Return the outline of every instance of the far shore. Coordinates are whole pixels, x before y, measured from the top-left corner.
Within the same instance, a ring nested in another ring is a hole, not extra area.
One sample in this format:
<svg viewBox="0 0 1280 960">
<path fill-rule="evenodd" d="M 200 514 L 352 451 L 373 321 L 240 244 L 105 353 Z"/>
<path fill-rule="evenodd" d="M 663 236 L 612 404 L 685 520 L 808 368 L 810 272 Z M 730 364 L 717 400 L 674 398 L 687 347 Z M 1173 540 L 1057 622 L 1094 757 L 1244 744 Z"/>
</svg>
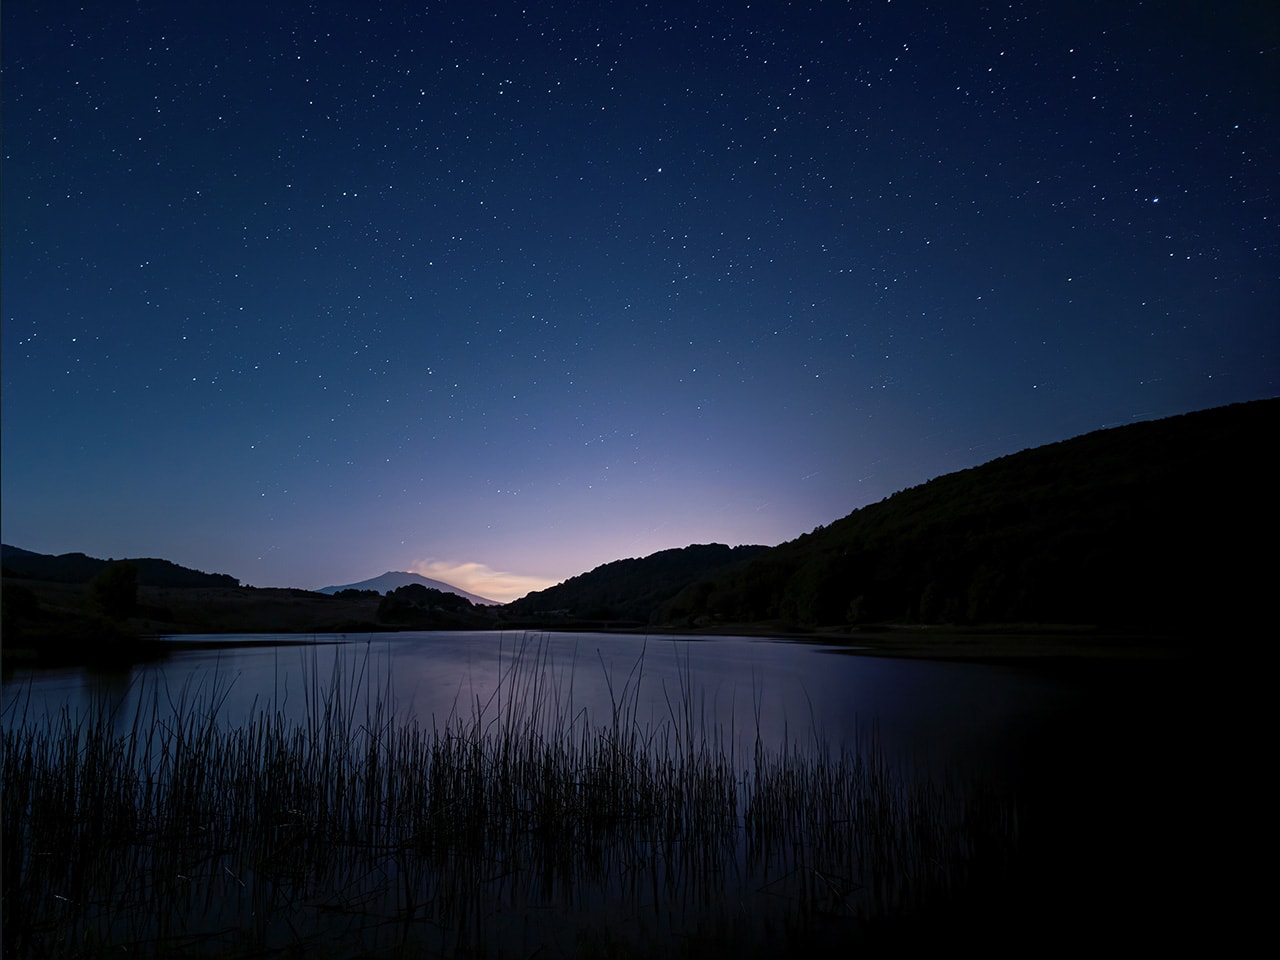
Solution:
<svg viewBox="0 0 1280 960">
<path fill-rule="evenodd" d="M 1091 626 L 1022 624 L 961 627 L 949 625 L 884 625 L 865 630 L 813 630 L 776 629 L 752 623 L 714 628 L 694 628 L 669 626 L 613 627 L 580 624 L 527 626 L 497 623 L 492 631 L 514 633 L 587 633 L 696 641 L 728 636 L 833 646 L 850 655 L 907 659 L 955 660 L 993 663 L 1050 660 L 1175 660 L 1185 656 L 1185 643 L 1175 638 L 1101 633 Z M 347 642 L 402 632 L 383 630 L 371 632 L 357 630 L 339 633 L 318 633 L 305 637 L 277 637 L 269 642 L 281 645 L 305 645 Z M 183 647 L 228 648 L 260 645 L 266 641 L 228 636 L 204 640 L 188 633 L 179 641 Z"/>
<path fill-rule="evenodd" d="M 1022 663 L 1053 660 L 1128 660 L 1133 661 L 1182 659 L 1186 652 L 1186 639 L 1166 636 L 1104 632 L 1090 625 L 989 624 L 970 627 L 947 625 L 880 625 L 864 628 L 847 628 L 805 631 L 751 623 L 702 628 L 660 627 L 616 629 L 594 628 L 589 632 L 655 635 L 693 640 L 727 636 L 738 636 L 841 647 L 849 655 L 911 659 L 952 660 L 995 663 Z M 582 628 L 574 627 L 567 632 L 587 632 Z M 566 628 L 555 627 L 550 632 L 566 632 Z"/>
<path fill-rule="evenodd" d="M 497 631 L 525 633 L 593 633 L 695 641 L 738 636 L 785 642 L 817 644 L 838 648 L 841 653 L 854 656 L 1051 667 L 1075 665 L 1083 667 L 1092 662 L 1172 662 L 1186 658 L 1185 644 L 1166 638 L 1099 634 L 1087 628 L 1019 626 L 1015 629 L 962 629 L 954 627 L 894 627 L 856 632 L 804 632 L 768 629 L 751 624 L 713 630 L 696 630 L 687 628 L 611 629 L 595 627 L 512 628 L 495 625 Z M 255 639 L 251 633 L 211 635 L 179 634 L 140 637 L 120 652 L 124 661 L 162 657 L 176 649 L 232 649 L 267 645 L 288 646 L 318 646 L 365 641 L 394 635 L 394 631 L 275 635 L 269 640 Z M 6 661 L 66 665 L 78 661 L 77 656 L 41 656 L 41 651 L 6 648 Z"/>
<path fill-rule="evenodd" d="M 26 587 L 38 599 L 45 614 L 5 633 L 3 649 L 5 663 L 68 664 L 79 662 L 122 662 L 166 656 L 170 646 L 158 637 L 186 636 L 181 645 L 231 648 L 260 643 L 252 634 L 276 634 L 275 643 L 301 645 L 370 637 L 406 628 L 377 622 L 378 599 L 363 596 L 339 598 L 304 591 L 251 588 L 172 589 L 143 587 L 139 591 L 139 615 L 122 624 L 108 623 L 91 608 L 88 586 L 6 579 L 6 586 Z M 1041 664 L 1095 661 L 1168 661 L 1186 656 L 1189 638 L 1107 630 L 1089 625 L 1020 624 L 940 625 L 882 624 L 806 629 L 782 622 L 648 625 L 636 621 L 531 619 L 437 625 L 434 629 L 455 630 L 464 628 L 521 633 L 599 633 L 698 640 L 728 635 L 837 646 L 850 655 L 995 663 Z M 214 639 L 189 639 L 201 635 L 221 635 Z"/>
</svg>

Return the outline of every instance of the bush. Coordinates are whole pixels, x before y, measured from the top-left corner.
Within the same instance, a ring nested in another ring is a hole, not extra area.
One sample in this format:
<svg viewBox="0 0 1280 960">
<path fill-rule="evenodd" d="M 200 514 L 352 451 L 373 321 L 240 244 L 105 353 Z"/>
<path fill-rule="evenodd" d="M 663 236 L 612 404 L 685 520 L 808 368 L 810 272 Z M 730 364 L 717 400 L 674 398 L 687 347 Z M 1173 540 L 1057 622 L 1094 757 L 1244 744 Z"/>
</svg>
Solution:
<svg viewBox="0 0 1280 960">
<path fill-rule="evenodd" d="M 91 583 L 91 590 L 94 601 L 107 617 L 117 620 L 127 619 L 137 611 L 138 582 L 137 567 L 132 561 L 110 562 L 105 569 Z"/>
</svg>

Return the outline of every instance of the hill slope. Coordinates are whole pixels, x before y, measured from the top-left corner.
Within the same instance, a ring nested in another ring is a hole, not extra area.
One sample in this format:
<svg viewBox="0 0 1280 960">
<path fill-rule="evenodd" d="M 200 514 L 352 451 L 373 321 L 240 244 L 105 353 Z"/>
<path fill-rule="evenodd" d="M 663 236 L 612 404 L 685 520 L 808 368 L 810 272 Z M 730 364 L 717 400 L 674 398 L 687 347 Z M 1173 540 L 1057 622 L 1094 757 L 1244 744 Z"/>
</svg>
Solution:
<svg viewBox="0 0 1280 960">
<path fill-rule="evenodd" d="M 41 554 L 7 545 L 0 545 L 0 555 L 4 576 L 32 580 L 63 583 L 88 583 L 103 572 L 111 561 L 90 557 L 82 553 L 55 555 Z M 136 566 L 138 584 L 142 586 L 165 587 L 210 587 L 233 588 L 241 585 L 237 578 L 224 574 L 210 574 L 184 567 L 167 560 L 152 558 L 132 558 L 127 561 Z"/>
<path fill-rule="evenodd" d="M 771 550 L 739 569 L 689 585 L 661 609 L 664 622 L 778 622 L 817 626 L 879 621 L 1085 623 L 1191 631 L 1215 622 L 1246 623 L 1266 603 L 1275 573 L 1276 485 L 1269 454 L 1280 429 L 1280 400 L 1271 399 L 1110 429 L 1015 454 L 908 489 Z"/>
<path fill-rule="evenodd" d="M 531 593 L 503 607 L 504 614 L 517 617 L 545 617 L 560 616 L 583 620 L 627 620 L 648 624 L 663 605 L 691 581 L 717 575 L 767 551 L 765 546 L 740 546 L 731 548 L 723 544 L 702 544 L 666 550 L 641 558 L 624 559 L 608 563 L 549 588 Z"/>
</svg>

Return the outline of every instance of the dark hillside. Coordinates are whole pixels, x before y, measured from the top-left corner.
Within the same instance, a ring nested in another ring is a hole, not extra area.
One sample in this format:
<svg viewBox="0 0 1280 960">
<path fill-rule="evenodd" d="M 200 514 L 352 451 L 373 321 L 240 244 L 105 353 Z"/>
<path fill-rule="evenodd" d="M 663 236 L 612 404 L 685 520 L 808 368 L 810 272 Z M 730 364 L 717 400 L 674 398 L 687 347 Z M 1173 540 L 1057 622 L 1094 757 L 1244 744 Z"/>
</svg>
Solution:
<svg viewBox="0 0 1280 960">
<path fill-rule="evenodd" d="M 0 549 L 4 577 L 62 583 L 88 583 L 101 574 L 111 561 L 90 557 L 82 553 L 73 553 L 60 555 L 45 555 L 4 544 Z M 227 574 L 210 574 L 184 567 L 164 559 L 140 558 L 127 561 L 136 566 L 139 585 L 157 587 L 214 587 L 233 588 L 239 586 L 239 580 Z"/>
<path fill-rule="evenodd" d="M 560 617 L 585 620 L 650 622 L 661 607 L 690 582 L 725 572 L 769 550 L 762 546 L 740 546 L 731 548 L 723 544 L 701 544 L 661 551 L 647 557 L 620 560 L 605 564 L 550 588 L 532 593 L 507 605 L 503 614 L 515 617 Z"/>
<path fill-rule="evenodd" d="M 662 609 L 666 622 L 784 622 L 811 626 L 890 621 L 972 623 L 1022 622 L 1095 624 L 1127 628 L 1196 629 L 1218 622 L 1247 623 L 1266 601 L 1275 572 L 1276 478 L 1270 455 L 1280 428 L 1280 400 L 1266 400 L 1105 430 L 1015 454 L 908 489 L 774 549 L 733 572 L 690 585 Z"/>
</svg>

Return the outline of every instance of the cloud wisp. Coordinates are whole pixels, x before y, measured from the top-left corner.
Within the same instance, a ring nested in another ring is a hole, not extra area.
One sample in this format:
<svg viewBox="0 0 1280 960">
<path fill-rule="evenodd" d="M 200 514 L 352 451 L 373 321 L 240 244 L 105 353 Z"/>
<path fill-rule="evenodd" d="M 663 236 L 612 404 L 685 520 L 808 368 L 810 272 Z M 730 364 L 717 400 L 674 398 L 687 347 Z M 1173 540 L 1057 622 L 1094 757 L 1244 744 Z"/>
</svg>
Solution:
<svg viewBox="0 0 1280 960">
<path fill-rule="evenodd" d="M 410 567 L 410 571 L 429 578 L 443 581 L 477 595 L 503 603 L 522 597 L 531 592 L 544 589 L 555 584 L 555 580 L 494 570 L 486 565 L 478 562 L 452 562 L 432 559 L 418 560 Z"/>
</svg>

